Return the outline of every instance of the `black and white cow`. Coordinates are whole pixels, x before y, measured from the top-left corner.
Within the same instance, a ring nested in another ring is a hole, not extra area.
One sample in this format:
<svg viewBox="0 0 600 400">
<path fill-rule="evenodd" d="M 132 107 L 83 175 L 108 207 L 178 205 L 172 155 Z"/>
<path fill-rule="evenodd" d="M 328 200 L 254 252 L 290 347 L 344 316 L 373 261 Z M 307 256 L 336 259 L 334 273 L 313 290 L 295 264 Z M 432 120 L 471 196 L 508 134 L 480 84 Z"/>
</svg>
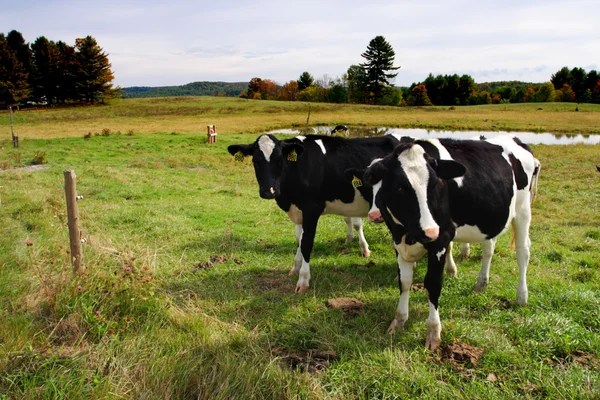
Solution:
<svg viewBox="0 0 600 400">
<path fill-rule="evenodd" d="M 343 135 L 348 136 L 348 127 L 345 125 L 337 125 L 332 129 L 331 134 L 335 134 L 339 132 L 345 134 Z"/>
<path fill-rule="evenodd" d="M 441 326 L 438 309 L 442 283 L 444 260 L 451 241 L 482 244 L 483 262 L 476 289 L 483 289 L 488 283 L 490 262 L 497 237 L 512 225 L 516 243 L 517 261 L 520 270 L 517 291 L 517 304 L 527 304 L 528 294 L 526 282 L 526 272 L 529 260 L 529 229 L 531 218 L 531 196 L 537 181 L 540 165 L 527 146 L 514 137 L 504 136 L 484 141 L 443 139 L 437 140 L 418 140 L 398 145 L 394 152 L 369 167 L 364 174 L 364 181 L 373 186 L 376 204 L 391 231 L 398 256 L 400 283 L 400 298 L 395 316 L 388 329 L 390 333 L 403 328 L 408 316 L 409 296 L 415 263 L 427 252 L 428 264 L 424 284 L 429 300 L 428 332 L 426 346 L 433 350 L 441 343 Z"/>
<path fill-rule="evenodd" d="M 259 195 L 265 199 L 275 199 L 279 207 L 287 213 L 291 221 L 297 225 L 297 235 L 301 238 L 290 275 L 299 274 L 299 279 L 296 286 L 296 292 L 307 290 L 309 286 L 310 274 L 310 258 L 318 221 L 322 214 L 337 214 L 352 218 L 352 222 L 359 233 L 361 252 L 362 256 L 369 256 L 370 252 L 362 231 L 362 217 L 367 216 L 372 200 L 372 190 L 363 186 L 358 181 L 354 183 L 344 178 L 344 172 L 351 168 L 365 169 L 372 160 L 389 154 L 400 141 L 391 135 L 383 137 L 346 139 L 338 137 L 310 135 L 281 140 L 270 134 L 263 134 L 254 143 L 228 146 L 228 151 L 238 159 L 248 155 L 252 156 L 256 176 L 259 186 Z"/>
</svg>

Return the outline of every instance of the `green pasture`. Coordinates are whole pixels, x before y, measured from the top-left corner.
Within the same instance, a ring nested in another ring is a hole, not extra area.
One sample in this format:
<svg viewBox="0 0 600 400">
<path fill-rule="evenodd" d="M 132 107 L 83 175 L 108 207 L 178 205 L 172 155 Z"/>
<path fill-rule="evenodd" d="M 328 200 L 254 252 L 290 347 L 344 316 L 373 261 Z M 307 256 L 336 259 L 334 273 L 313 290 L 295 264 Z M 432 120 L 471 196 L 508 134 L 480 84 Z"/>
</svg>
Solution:
<svg viewBox="0 0 600 400">
<path fill-rule="evenodd" d="M 159 132 L 200 133 L 207 130 L 205 126 L 215 124 L 220 134 L 239 133 L 257 133 L 275 129 L 305 126 L 310 108 L 309 124 L 334 126 L 340 124 L 356 126 L 376 126 L 454 130 L 517 131 L 545 132 L 575 134 L 600 134 L 600 104 L 552 103 L 533 103 L 460 107 L 394 107 L 361 105 L 251 100 L 221 97 L 172 97 L 174 98 L 116 99 L 107 105 L 67 108 L 59 107 L 22 110 L 15 113 L 16 134 L 21 138 L 39 138 L 82 137 L 87 134 L 99 134 L 106 129 L 114 133 L 152 133 Z M 0 127 L 9 125 L 9 115 L 4 110 L 0 115 Z"/>
<path fill-rule="evenodd" d="M 346 246 L 343 218 L 329 215 L 320 220 L 311 263 L 311 287 L 306 293 L 294 294 L 297 277 L 288 276 L 296 249 L 294 227 L 274 202 L 260 199 L 250 158 L 239 164 L 226 151 L 227 144 L 253 142 L 258 132 L 306 118 L 306 105 L 199 97 L 193 100 L 148 99 L 131 101 L 139 110 L 125 116 L 125 100 L 115 106 L 16 113 L 20 127 L 27 127 L 19 149 L 13 149 L 7 135 L 1 138 L 0 160 L 0 399 L 245 399 L 560 398 L 600 398 L 600 175 L 594 166 L 600 163 L 600 145 L 532 146 L 543 167 L 533 211 L 531 261 L 528 274 L 529 305 L 516 306 L 517 265 L 506 234 L 497 244 L 488 289 L 481 295 L 472 291 L 480 265 L 481 248 L 474 244 L 470 258 L 458 262 L 458 277 L 445 279 L 440 305 L 443 350 L 433 353 L 425 349 L 427 306 L 426 295 L 417 285 L 411 294 L 408 330 L 388 336 L 386 329 L 393 316 L 399 296 L 394 253 L 389 233 L 383 225 L 365 224 L 365 233 L 373 254 L 369 260 L 360 257 L 357 240 Z M 479 114 L 509 121 L 524 120 L 553 132 L 567 131 L 559 117 L 599 119 L 600 107 L 579 104 L 579 112 L 559 109 L 565 105 L 543 104 L 544 111 L 520 106 L 473 107 L 428 111 L 313 104 L 310 121 L 326 124 L 351 123 L 368 115 L 378 124 L 401 114 L 431 126 L 439 121 L 437 115 L 452 115 L 458 125 L 489 125 Z M 69 260 L 63 170 L 76 170 L 81 229 L 87 241 L 83 246 L 85 273 L 73 278 Z M 215 145 L 206 144 L 205 126 L 220 114 L 233 116 L 231 128 L 223 128 Z M 364 304 L 363 312 L 347 313 L 326 307 L 327 299 L 352 296 Z M 208 118 L 181 108 L 213 107 Z M 422 283 L 426 261 L 419 262 L 414 283 Z M 471 350 L 463 359 L 450 350 L 461 345 Z M 46 162 L 40 170 L 25 169 L 35 159 Z M 333 109 L 331 117 L 324 117 L 317 107 Z M 598 122 L 584 132 L 598 133 Z M 101 133 L 84 140 L 86 132 Z"/>
</svg>

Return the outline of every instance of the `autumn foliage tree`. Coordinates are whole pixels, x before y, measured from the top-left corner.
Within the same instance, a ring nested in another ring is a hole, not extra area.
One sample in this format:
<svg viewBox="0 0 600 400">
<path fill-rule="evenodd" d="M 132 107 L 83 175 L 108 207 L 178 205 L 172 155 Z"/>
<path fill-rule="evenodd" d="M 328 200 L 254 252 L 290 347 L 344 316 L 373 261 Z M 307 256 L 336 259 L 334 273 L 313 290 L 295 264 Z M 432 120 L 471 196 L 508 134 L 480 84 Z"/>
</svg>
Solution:
<svg viewBox="0 0 600 400">
<path fill-rule="evenodd" d="M 77 95 L 81 100 L 89 102 L 93 104 L 97 101 L 113 95 L 114 93 L 111 82 L 115 79 L 111 69 L 111 65 L 106 54 L 94 38 L 90 36 L 86 36 L 85 38 L 77 39 L 75 46 L 76 53 L 75 57 L 76 65 L 75 71 Z"/>
<path fill-rule="evenodd" d="M 298 82 L 293 80 L 292 80 L 283 85 L 281 92 L 281 97 L 280 95 L 281 100 L 290 101 L 294 101 L 298 100 L 299 88 Z"/>
</svg>

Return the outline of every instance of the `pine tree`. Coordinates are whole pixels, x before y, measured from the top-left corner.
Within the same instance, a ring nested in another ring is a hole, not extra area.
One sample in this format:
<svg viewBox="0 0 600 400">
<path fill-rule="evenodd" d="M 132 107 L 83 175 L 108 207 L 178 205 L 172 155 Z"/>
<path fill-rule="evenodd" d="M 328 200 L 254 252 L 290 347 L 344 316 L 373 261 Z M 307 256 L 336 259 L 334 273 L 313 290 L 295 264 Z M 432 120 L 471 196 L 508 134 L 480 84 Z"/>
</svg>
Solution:
<svg viewBox="0 0 600 400">
<path fill-rule="evenodd" d="M 8 46 L 14 54 L 17 60 L 21 63 L 23 70 L 27 75 L 29 80 L 30 76 L 31 77 L 33 61 L 32 58 L 32 52 L 28 43 L 26 43 L 21 33 L 15 30 L 10 31 L 6 37 Z M 28 81 L 30 87 L 32 82 Z"/>
<path fill-rule="evenodd" d="M 0 106 L 4 107 L 20 103 L 29 97 L 30 91 L 29 85 L 27 81 L 27 74 L 22 65 L 18 60 L 15 53 L 10 48 L 7 40 L 4 34 L 0 34 Z"/>
<path fill-rule="evenodd" d="M 300 75 L 300 76 L 298 80 L 298 90 L 301 91 L 307 88 L 313 84 L 314 83 L 314 79 L 310 73 L 306 71 Z"/>
<path fill-rule="evenodd" d="M 395 67 L 394 64 L 395 53 L 391 45 L 387 42 L 383 36 L 377 36 L 369 42 L 366 52 L 360 55 L 368 61 L 360 65 L 365 71 L 367 96 L 372 100 L 373 104 L 377 104 L 391 84 L 391 80 L 396 77 L 397 73 L 391 73 L 387 71 L 397 71 L 400 67 Z"/>
<path fill-rule="evenodd" d="M 113 96 L 118 89 L 113 89 L 111 83 L 114 79 L 109 60 L 107 55 L 92 36 L 88 36 L 82 39 L 76 39 L 75 52 L 76 65 L 75 72 L 77 96 L 81 100 L 89 102 L 93 104 L 98 100 L 104 100 L 105 98 Z"/>
<path fill-rule="evenodd" d="M 46 101 L 50 104 L 56 101 L 58 86 L 58 72 L 59 54 L 55 43 L 41 36 L 32 44 L 33 57 L 34 65 L 32 71 L 32 76 L 30 80 L 32 82 L 34 99 L 39 102 Z"/>
</svg>

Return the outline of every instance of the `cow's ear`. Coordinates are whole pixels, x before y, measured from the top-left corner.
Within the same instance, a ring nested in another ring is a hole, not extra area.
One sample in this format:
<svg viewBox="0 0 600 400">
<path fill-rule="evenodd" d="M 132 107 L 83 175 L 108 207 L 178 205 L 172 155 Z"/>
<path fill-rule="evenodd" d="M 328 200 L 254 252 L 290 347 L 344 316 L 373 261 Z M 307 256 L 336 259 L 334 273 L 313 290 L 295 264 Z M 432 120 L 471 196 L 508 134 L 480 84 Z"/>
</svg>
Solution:
<svg viewBox="0 0 600 400">
<path fill-rule="evenodd" d="M 251 154 L 252 152 L 253 144 L 240 144 L 236 145 L 231 145 L 227 148 L 229 153 L 235 157 L 241 156 L 242 158 Z"/>
<path fill-rule="evenodd" d="M 363 176 L 363 181 L 367 184 L 371 186 L 382 180 L 386 176 L 388 171 L 386 167 L 383 162 L 378 162 L 367 168 Z"/>
<path fill-rule="evenodd" d="M 466 169 L 463 164 L 460 163 L 453 160 L 438 160 L 432 159 L 428 161 L 440 179 L 448 180 L 456 178 L 461 177 L 466 173 Z"/>
<path fill-rule="evenodd" d="M 289 161 L 293 162 L 297 161 L 298 157 L 302 154 L 304 150 L 304 146 L 298 143 L 292 143 L 282 142 L 282 156 Z"/>
<path fill-rule="evenodd" d="M 349 181 L 352 183 L 353 187 L 357 188 L 363 186 L 363 180 L 365 171 L 364 169 L 350 168 L 351 169 L 347 169 L 344 173 L 344 177 Z"/>
</svg>

